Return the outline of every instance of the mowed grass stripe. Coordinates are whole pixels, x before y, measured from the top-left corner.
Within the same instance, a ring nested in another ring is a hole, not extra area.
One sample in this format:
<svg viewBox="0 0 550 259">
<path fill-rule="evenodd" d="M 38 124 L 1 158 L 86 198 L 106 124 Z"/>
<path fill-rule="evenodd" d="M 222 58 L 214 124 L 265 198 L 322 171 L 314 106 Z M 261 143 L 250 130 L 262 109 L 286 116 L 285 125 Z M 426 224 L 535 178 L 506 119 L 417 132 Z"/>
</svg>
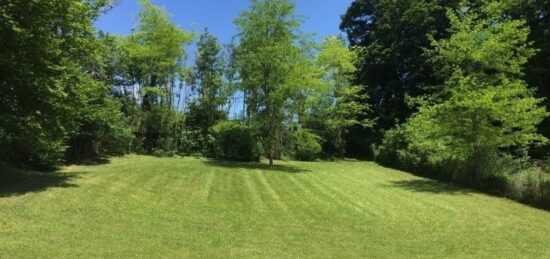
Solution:
<svg viewBox="0 0 550 259">
<path fill-rule="evenodd" d="M 109 164 L 94 166 L 71 166 L 62 171 L 70 176 L 64 183 L 38 189 L 18 182 L 21 190 L 16 193 L 5 192 L 0 198 L 0 258 L 149 257 L 308 257 L 312 258 L 381 257 L 429 257 L 506 258 L 525 257 L 550 258 L 550 213 L 506 200 L 435 182 L 366 162 L 277 162 L 277 166 L 271 169 L 262 164 L 223 163 L 193 158 L 159 158 L 136 156 L 113 159 Z"/>
<path fill-rule="evenodd" d="M 245 188 L 248 194 L 247 202 L 251 203 L 250 204 L 250 209 L 253 211 L 266 211 L 266 206 L 261 199 L 259 192 L 258 187 L 252 180 L 251 178 L 255 174 L 249 173 L 244 173 L 243 176 L 243 181 L 244 185 L 243 188 Z"/>
</svg>

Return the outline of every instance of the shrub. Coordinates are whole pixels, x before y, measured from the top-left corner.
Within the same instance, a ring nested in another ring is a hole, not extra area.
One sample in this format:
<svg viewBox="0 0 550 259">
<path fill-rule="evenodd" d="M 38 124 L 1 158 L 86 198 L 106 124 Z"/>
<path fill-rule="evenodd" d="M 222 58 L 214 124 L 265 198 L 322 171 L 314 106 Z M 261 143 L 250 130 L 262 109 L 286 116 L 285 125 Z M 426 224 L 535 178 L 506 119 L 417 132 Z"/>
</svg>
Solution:
<svg viewBox="0 0 550 259">
<path fill-rule="evenodd" d="M 178 154 L 183 156 L 188 155 L 193 155 L 191 156 L 200 155 L 206 155 L 206 151 L 205 141 L 202 132 L 199 130 L 185 130 L 180 131 L 179 136 L 177 150 Z"/>
<path fill-rule="evenodd" d="M 415 163 L 408 163 L 404 162 L 406 156 L 411 156 L 406 154 L 406 150 L 408 145 L 407 137 L 404 130 L 400 126 L 396 126 L 398 127 L 392 129 L 385 132 L 384 137 L 381 144 L 375 147 L 374 148 L 374 153 L 375 161 L 385 165 L 397 167 L 409 166 Z"/>
<path fill-rule="evenodd" d="M 550 174 L 547 170 L 550 166 L 549 161 L 542 161 L 537 167 L 530 162 L 528 156 L 520 149 L 513 152 L 506 152 L 488 149 L 474 157 L 470 156 L 460 159 L 449 157 L 441 158 L 440 154 L 433 154 L 433 150 L 427 149 L 431 152 L 423 152 L 422 143 L 415 143 L 409 128 L 403 127 L 397 128 L 387 131 L 382 142 L 375 150 L 376 160 L 383 164 L 411 171 L 419 175 L 472 187 L 478 190 L 505 196 L 509 198 L 540 207 L 550 208 Z"/>
<path fill-rule="evenodd" d="M 222 121 L 214 125 L 210 130 L 210 140 L 212 144 L 214 157 L 218 159 L 247 162 L 258 162 L 260 157 L 259 146 L 252 129 L 248 126 L 240 122 L 234 121 Z"/>
<path fill-rule="evenodd" d="M 66 148 L 64 141 L 58 140 L 58 136 L 52 136 L 39 131 L 41 130 L 39 125 L 30 122 L 25 128 L 21 128 L 16 134 L 10 134 L 0 135 L 0 159 L 11 164 L 23 167 L 44 171 L 55 169 L 63 160 L 64 152 Z"/>
<path fill-rule="evenodd" d="M 300 130 L 293 133 L 292 137 L 294 144 L 294 155 L 295 159 L 303 161 L 313 161 L 317 159 L 322 150 L 322 147 L 320 143 L 321 139 L 319 136 L 306 130 Z"/>
<path fill-rule="evenodd" d="M 518 173 L 507 176 L 507 182 L 505 195 L 510 198 L 550 209 L 550 174 L 547 173 L 536 167 L 532 167 Z"/>
</svg>

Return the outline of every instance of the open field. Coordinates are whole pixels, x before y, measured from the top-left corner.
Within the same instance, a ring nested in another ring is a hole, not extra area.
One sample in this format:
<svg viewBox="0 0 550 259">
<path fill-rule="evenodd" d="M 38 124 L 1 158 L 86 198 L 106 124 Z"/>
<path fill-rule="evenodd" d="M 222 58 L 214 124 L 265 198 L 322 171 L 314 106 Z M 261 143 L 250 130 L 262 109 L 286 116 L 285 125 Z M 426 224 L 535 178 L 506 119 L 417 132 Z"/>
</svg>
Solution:
<svg viewBox="0 0 550 259">
<path fill-rule="evenodd" d="M 224 163 L 192 158 L 159 158 L 138 156 L 114 159 L 103 165 L 67 167 L 57 174 L 28 173 L 17 176 L 5 171 L 0 183 L 0 258 L 81 257 L 131 258 L 136 257 L 313 257 L 477 257 L 506 258 L 529 257 L 550 258 L 550 213 L 506 200 L 435 182 L 366 162 L 279 162 L 272 170 L 261 164 L 246 164 Z"/>
</svg>

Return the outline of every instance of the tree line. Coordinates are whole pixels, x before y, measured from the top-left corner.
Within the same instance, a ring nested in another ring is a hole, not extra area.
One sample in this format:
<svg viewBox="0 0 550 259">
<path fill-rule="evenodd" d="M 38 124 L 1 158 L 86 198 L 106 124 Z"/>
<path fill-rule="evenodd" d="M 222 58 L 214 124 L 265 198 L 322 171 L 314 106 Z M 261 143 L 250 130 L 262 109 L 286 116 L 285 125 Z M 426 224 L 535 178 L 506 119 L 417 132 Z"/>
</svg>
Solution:
<svg viewBox="0 0 550 259">
<path fill-rule="evenodd" d="M 550 165 L 544 160 L 548 154 L 549 123 L 550 25 L 548 0 L 415 0 L 400 2 L 385 0 L 354 0 L 342 18 L 340 28 L 348 38 L 333 36 L 317 42 L 300 28 L 304 19 L 296 13 L 294 1 L 288 0 L 252 0 L 234 21 L 237 31 L 233 41 L 223 44 L 206 29 L 200 33 L 183 30 L 171 22 L 167 11 L 146 0 L 140 0 L 141 11 L 131 35 L 118 36 L 96 31 L 93 22 L 113 6 L 110 0 L 66 0 L 36 1 L 6 0 L 0 6 L 0 138 L 0 156 L 2 160 L 22 166 L 48 169 L 65 162 L 82 162 L 106 155 L 133 153 L 163 156 L 194 155 L 242 161 L 257 161 L 264 155 L 271 166 L 276 159 L 314 160 L 320 158 L 362 157 L 438 178 L 502 192 L 510 197 L 539 202 L 550 199 L 550 179 L 545 171 Z M 196 52 L 190 65 L 185 48 L 196 43 Z"/>
<path fill-rule="evenodd" d="M 2 96 L 0 150 L 3 160 L 29 167 L 48 169 L 65 162 L 83 162 L 105 155 L 135 153 L 165 156 L 178 155 L 198 155 L 227 159 L 254 161 L 265 155 L 273 165 L 273 160 L 287 157 L 314 160 L 320 156 L 345 155 L 346 128 L 352 125 L 370 125 L 370 119 L 355 119 L 366 114 L 369 105 L 361 100 L 360 87 L 351 84 L 358 57 L 358 50 L 350 49 L 341 37 L 329 37 L 319 44 L 300 29 L 302 20 L 295 12 L 294 2 L 285 0 L 250 1 L 250 9 L 242 11 L 235 21 L 237 30 L 236 41 L 223 45 L 206 29 L 201 33 L 186 31 L 171 22 L 167 11 L 146 0 L 139 1 L 141 9 L 136 26 L 130 35 L 118 36 L 96 31 L 92 23 L 113 6 L 111 1 L 91 1 L 63 0 L 31 2 L 11 0 L 0 7 L 3 21 L 1 29 L 2 65 L 7 68 L 2 71 Z M 185 48 L 196 42 L 196 53 L 191 65 L 187 65 L 188 57 Z M 28 20 L 29 10 L 38 17 Z M 231 110 L 239 110 L 240 114 L 230 114 Z"/>
<path fill-rule="evenodd" d="M 420 0 L 406 1 L 372 0 L 355 0 L 343 16 L 340 27 L 347 35 L 351 46 L 359 46 L 363 50 L 355 80 L 368 86 L 364 91 L 370 98 L 371 116 L 378 118 L 375 128 L 353 128 L 351 134 L 358 144 L 352 150 L 373 158 L 381 163 L 432 177 L 502 194 L 512 198 L 550 207 L 549 146 L 550 129 L 548 115 L 549 102 L 550 42 L 550 1 L 494 0 Z"/>
</svg>

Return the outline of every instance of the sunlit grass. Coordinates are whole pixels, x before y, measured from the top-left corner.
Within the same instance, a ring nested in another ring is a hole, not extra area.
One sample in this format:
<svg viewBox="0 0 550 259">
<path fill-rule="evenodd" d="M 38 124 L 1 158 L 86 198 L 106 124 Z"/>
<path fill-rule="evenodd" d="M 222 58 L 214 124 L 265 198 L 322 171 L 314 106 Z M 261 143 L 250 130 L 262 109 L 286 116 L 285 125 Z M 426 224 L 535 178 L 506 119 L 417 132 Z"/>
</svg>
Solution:
<svg viewBox="0 0 550 259">
<path fill-rule="evenodd" d="M 550 257 L 550 213 L 513 202 L 438 183 L 366 162 L 318 162 L 314 163 L 280 162 L 271 169 L 262 164 L 223 163 L 191 158 L 161 158 L 131 156 L 115 159 L 106 165 L 68 167 L 57 174 L 43 174 L 29 173 L 15 177 L 9 172 L 0 181 L 0 258 L 77 257 L 127 258 L 140 257 L 312 257 L 449 257 Z"/>
</svg>

